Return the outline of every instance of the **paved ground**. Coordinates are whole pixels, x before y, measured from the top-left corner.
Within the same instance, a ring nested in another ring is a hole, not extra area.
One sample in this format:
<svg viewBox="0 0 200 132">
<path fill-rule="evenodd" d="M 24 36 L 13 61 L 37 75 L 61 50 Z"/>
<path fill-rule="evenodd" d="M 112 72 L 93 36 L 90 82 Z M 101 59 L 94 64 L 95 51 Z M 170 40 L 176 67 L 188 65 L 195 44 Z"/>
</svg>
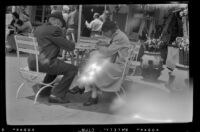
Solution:
<svg viewBox="0 0 200 132">
<path fill-rule="evenodd" d="M 31 88 L 32 84 L 25 85 L 23 89 L 20 94 L 21 99 L 16 99 L 15 96 L 18 87 L 22 81 L 18 72 L 17 69 L 18 62 L 17 61 L 16 55 L 6 55 L 6 95 L 7 123 L 11 125 L 24 124 L 104 124 L 127 123 L 137 123 L 160 122 L 185 122 L 191 121 L 192 117 L 192 89 L 185 85 L 184 79 L 187 78 L 188 72 L 184 70 L 176 70 L 175 72 L 176 76 L 175 85 L 178 90 L 174 90 L 170 91 L 163 86 L 163 83 L 167 81 L 168 77 L 167 74 L 167 70 L 164 70 L 160 78 L 160 83 L 144 83 L 144 81 L 141 81 L 140 77 L 135 78 L 133 77 L 129 77 L 134 81 L 125 83 L 128 94 L 127 98 L 124 98 L 125 102 L 117 99 L 115 93 L 105 93 L 100 97 L 100 101 L 98 105 L 91 106 L 87 107 L 82 106 L 82 104 L 90 95 L 87 93 L 83 95 L 68 95 L 72 103 L 61 105 L 55 104 L 51 104 L 47 102 L 47 98 L 39 98 L 38 102 L 35 106 L 33 103 L 34 94 Z M 21 61 L 25 64 L 26 58 Z"/>
</svg>

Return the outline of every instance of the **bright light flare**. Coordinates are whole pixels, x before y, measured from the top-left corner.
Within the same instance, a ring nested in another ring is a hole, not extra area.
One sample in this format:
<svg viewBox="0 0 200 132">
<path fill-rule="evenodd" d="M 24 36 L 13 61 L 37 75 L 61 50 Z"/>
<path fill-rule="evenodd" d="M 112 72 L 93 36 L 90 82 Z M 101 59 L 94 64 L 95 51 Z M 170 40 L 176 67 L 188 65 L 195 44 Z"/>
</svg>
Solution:
<svg viewBox="0 0 200 132">
<path fill-rule="evenodd" d="M 101 68 L 99 65 L 98 67 L 96 63 L 93 64 L 91 64 L 86 70 L 86 71 L 81 78 L 82 81 L 85 82 L 89 82 L 93 81 L 93 80 L 98 73 L 101 69 Z"/>
<path fill-rule="evenodd" d="M 167 123 L 172 122 L 174 121 L 170 119 L 167 119 L 163 120 L 165 119 L 162 120 L 156 119 L 145 117 L 140 116 L 139 114 L 136 114 L 131 117 L 134 118 L 146 121 L 153 122 L 169 122 Z"/>
<path fill-rule="evenodd" d="M 104 69 L 107 64 L 108 64 L 109 60 L 110 59 L 106 59 L 102 58 L 102 55 L 98 53 L 94 54 L 89 60 L 88 63 L 85 67 L 82 74 L 81 75 L 80 79 L 82 83 L 90 83 L 94 82 L 97 76 L 100 75 L 100 71 L 102 71 L 103 67 Z"/>
</svg>

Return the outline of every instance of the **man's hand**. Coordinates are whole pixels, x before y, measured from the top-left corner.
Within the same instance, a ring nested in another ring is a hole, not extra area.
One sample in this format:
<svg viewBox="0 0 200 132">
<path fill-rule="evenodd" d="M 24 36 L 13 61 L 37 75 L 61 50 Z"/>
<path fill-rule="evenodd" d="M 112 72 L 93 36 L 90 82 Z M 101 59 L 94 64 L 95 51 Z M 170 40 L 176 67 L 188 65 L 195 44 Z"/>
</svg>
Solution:
<svg viewBox="0 0 200 132">
<path fill-rule="evenodd" d="M 15 29 L 15 27 L 11 25 L 9 25 L 8 28 L 13 29 Z"/>
<path fill-rule="evenodd" d="M 85 24 L 88 25 L 88 21 L 86 19 Z"/>
</svg>

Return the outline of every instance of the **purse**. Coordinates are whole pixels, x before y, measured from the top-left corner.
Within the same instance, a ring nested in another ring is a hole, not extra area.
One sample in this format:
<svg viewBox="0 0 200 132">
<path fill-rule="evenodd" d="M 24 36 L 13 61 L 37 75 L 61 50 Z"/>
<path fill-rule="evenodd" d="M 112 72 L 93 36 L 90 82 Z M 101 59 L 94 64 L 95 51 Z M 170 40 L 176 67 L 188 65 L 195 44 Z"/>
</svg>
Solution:
<svg viewBox="0 0 200 132">
<path fill-rule="evenodd" d="M 111 56 L 111 63 L 115 63 L 118 56 L 119 56 L 118 52 L 117 52 Z"/>
</svg>

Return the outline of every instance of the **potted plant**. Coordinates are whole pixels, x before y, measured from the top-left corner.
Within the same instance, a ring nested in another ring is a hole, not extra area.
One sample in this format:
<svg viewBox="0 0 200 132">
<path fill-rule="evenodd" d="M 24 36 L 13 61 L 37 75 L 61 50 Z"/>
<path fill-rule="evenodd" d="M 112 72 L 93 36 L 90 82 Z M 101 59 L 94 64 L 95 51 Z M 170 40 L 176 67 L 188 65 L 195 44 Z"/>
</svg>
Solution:
<svg viewBox="0 0 200 132">
<path fill-rule="evenodd" d="M 144 48 L 145 46 L 143 57 L 142 55 L 141 61 L 142 75 L 144 79 L 149 80 L 157 80 L 160 75 L 161 75 L 161 71 L 163 70 L 163 58 L 162 60 L 160 50 L 163 44 L 163 40 L 162 42 L 160 38 L 157 39 L 148 37 L 147 41 L 144 42 Z"/>
</svg>

